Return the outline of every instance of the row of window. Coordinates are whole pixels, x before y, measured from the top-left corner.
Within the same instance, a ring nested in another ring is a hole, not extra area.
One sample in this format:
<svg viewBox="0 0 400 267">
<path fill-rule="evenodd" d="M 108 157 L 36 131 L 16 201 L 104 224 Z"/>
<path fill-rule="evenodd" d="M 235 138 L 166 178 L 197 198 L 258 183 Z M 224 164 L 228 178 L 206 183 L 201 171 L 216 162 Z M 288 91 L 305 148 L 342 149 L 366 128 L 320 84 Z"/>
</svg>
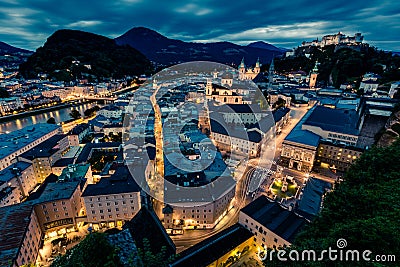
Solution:
<svg viewBox="0 0 400 267">
<path fill-rule="evenodd" d="M 89 200 L 89 202 L 96 201 L 95 199 L 97 199 L 97 201 L 99 201 L 103 199 L 106 199 L 107 200 L 111 198 L 116 199 L 117 199 L 117 197 L 115 194 L 113 197 L 109 196 L 101 197 L 94 198 L 90 197 Z M 125 198 L 125 196 L 123 195 L 118 195 L 122 198 Z M 133 194 L 130 194 L 129 197 L 132 198 L 133 198 Z"/>
<path fill-rule="evenodd" d="M 96 210 L 91 210 L 92 215 L 93 214 L 96 214 Z M 115 208 L 116 213 L 117 212 L 121 210 L 119 208 Z M 100 212 L 98 213 L 104 213 L 104 210 L 102 209 L 98 211 Z M 112 209 L 107 209 L 107 212 L 112 212 Z M 134 210 L 135 209 L 134 206 L 129 207 L 132 209 L 130 210 Z M 127 209 L 128 208 L 123 208 L 123 211 L 126 211 Z"/>
</svg>

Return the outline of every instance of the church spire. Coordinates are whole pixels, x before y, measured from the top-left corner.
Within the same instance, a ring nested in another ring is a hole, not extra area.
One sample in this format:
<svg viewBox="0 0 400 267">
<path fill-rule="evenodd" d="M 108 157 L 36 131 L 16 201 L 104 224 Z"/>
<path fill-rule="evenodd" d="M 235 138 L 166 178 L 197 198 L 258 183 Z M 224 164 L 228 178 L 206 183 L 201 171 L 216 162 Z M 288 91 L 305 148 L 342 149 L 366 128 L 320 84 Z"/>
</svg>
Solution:
<svg viewBox="0 0 400 267">
<path fill-rule="evenodd" d="M 316 60 L 314 68 L 312 70 L 313 73 L 318 73 L 319 69 L 318 71 L 318 63 L 319 65 L 318 60 Z"/>
<path fill-rule="evenodd" d="M 244 57 L 243 57 L 241 62 L 239 66 L 239 68 L 245 68 Z"/>
<path fill-rule="evenodd" d="M 258 56 L 257 61 L 255 67 L 258 68 L 260 68 L 260 65 L 259 58 Z"/>
</svg>

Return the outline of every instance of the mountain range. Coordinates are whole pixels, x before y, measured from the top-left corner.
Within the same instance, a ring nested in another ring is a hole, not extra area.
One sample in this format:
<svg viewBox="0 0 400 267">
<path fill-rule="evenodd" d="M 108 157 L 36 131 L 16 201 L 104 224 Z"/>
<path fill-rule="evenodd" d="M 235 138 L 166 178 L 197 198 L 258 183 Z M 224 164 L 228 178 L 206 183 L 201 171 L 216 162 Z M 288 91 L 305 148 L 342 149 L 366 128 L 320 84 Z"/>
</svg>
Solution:
<svg viewBox="0 0 400 267">
<path fill-rule="evenodd" d="M 6 43 L 0 41 L 0 56 L 2 56 L 8 54 L 22 53 L 25 54 L 31 54 L 34 52 L 27 50 L 23 49 L 12 46 Z"/>
<path fill-rule="evenodd" d="M 258 57 L 261 63 L 269 63 L 273 56 L 278 56 L 283 54 L 285 50 L 263 42 L 259 42 L 253 43 L 247 46 L 243 46 L 228 42 L 201 43 L 187 42 L 168 38 L 150 29 L 142 27 L 135 27 L 115 39 L 116 43 L 120 45 L 128 45 L 142 52 L 148 59 L 157 64 L 164 65 L 169 65 L 191 61 L 212 61 L 227 64 L 233 64 L 238 65 L 243 57 L 248 65 L 254 65 Z"/>
<path fill-rule="evenodd" d="M 272 58 L 284 54 L 286 50 L 261 41 L 244 46 L 228 42 L 199 43 L 189 42 L 168 38 L 153 30 L 142 27 L 135 27 L 120 36 L 114 39 L 84 31 L 72 30 L 58 30 L 49 37 L 43 46 L 38 48 L 25 63 L 20 64 L 20 73 L 27 78 L 37 77 L 38 73 L 45 73 L 56 79 L 72 79 L 81 73 L 98 77 L 122 77 L 126 75 L 136 75 L 150 72 L 150 60 L 156 69 L 174 64 L 192 61 L 211 61 L 231 65 L 238 65 L 244 57 L 245 63 L 251 66 L 259 59 L 262 64 L 269 64 Z M 26 50 L 17 48 L 4 43 L 0 43 L 0 51 L 31 52 Z M 73 65 L 72 62 L 80 62 Z M 90 65 L 90 68 L 84 67 Z"/>
</svg>

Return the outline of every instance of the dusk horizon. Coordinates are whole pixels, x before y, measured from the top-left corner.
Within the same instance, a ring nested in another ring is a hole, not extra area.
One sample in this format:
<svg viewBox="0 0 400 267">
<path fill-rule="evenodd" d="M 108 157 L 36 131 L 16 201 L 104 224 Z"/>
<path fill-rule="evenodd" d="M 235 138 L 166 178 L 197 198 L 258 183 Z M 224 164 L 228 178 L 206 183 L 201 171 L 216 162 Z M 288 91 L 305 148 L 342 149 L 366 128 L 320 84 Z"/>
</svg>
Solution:
<svg viewBox="0 0 400 267">
<path fill-rule="evenodd" d="M 101 1 L 80 3 L 73 1 L 54 4 L 43 2 L 29 1 L 30 3 L 23 2 L 16 0 L 10 0 L 2 2 L 0 40 L 11 45 L 32 51 L 41 46 L 52 33 L 60 29 L 71 29 L 87 31 L 111 38 L 117 37 L 134 27 L 142 26 L 156 31 L 169 38 L 192 42 L 206 42 L 227 41 L 242 45 L 257 41 L 263 41 L 281 47 L 290 49 L 299 46 L 302 41 L 310 41 L 317 38 L 321 38 L 325 35 L 341 32 L 350 36 L 360 31 L 365 37 L 365 41 L 381 50 L 400 51 L 400 42 L 398 35 L 400 21 L 399 8 L 398 4 L 390 1 L 342 1 L 333 3 L 317 2 L 305 0 L 292 3 L 280 2 L 252 4 L 224 2 L 215 3 L 194 1 L 183 5 L 177 1 L 166 3 L 155 1 L 122 1 L 118 3 L 110 3 Z"/>
</svg>

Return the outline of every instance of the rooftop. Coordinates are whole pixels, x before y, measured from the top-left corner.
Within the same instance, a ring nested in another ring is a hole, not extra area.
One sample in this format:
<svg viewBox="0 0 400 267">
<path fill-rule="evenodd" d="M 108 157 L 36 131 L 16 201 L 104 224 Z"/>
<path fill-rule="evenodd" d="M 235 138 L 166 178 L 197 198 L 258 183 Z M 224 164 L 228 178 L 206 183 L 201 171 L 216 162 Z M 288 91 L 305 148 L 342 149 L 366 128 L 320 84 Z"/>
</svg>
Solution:
<svg viewBox="0 0 400 267">
<path fill-rule="evenodd" d="M 21 244 L 25 236 L 26 231 L 29 225 L 33 206 L 24 204 L 18 204 L 0 208 L 0 266 L 10 266 L 10 261 L 12 262 L 17 256 Z"/>
<path fill-rule="evenodd" d="M 68 133 L 74 135 L 78 135 L 85 131 L 85 130 L 89 128 L 89 125 L 86 123 L 82 123 L 77 125 Z"/>
<path fill-rule="evenodd" d="M 139 192 L 140 188 L 135 181 L 126 166 L 120 166 L 110 178 L 102 178 L 98 183 L 94 184 L 89 184 L 86 188 L 82 195 L 82 197 L 90 196 L 107 195 L 125 193 L 135 192 Z"/>
<path fill-rule="evenodd" d="M 42 123 L 29 126 L 25 127 L 25 128 L 8 133 L 0 135 L 0 158 L 3 158 L 15 152 L 31 143 L 49 133 L 53 131 L 57 130 L 61 132 L 61 128 L 57 125 L 44 123 Z"/>
<path fill-rule="evenodd" d="M 69 164 L 73 164 L 74 162 L 74 158 L 62 158 L 58 160 L 53 164 L 52 168 L 53 167 L 65 167 L 69 165 Z"/>
<path fill-rule="evenodd" d="M 70 181 L 66 182 L 50 182 L 45 185 L 43 191 L 39 194 L 35 196 L 35 200 L 30 198 L 33 204 L 48 202 L 65 199 L 70 199 L 81 183 L 81 181 Z"/>
<path fill-rule="evenodd" d="M 302 196 L 298 203 L 297 211 L 301 214 L 310 219 L 314 216 L 317 215 L 320 209 L 322 201 L 322 198 L 325 192 L 325 190 L 331 188 L 331 184 L 327 182 L 318 179 L 310 178 L 307 182 L 306 186 L 304 187 L 302 192 Z"/>
<path fill-rule="evenodd" d="M 212 236 L 193 246 L 179 254 L 178 258 L 169 265 L 172 267 L 187 267 L 185 266 L 198 267 L 207 266 L 227 253 L 231 251 L 238 246 L 253 236 L 251 232 L 238 224 L 236 224 L 222 231 L 217 234 Z"/>
<path fill-rule="evenodd" d="M 225 123 L 223 118 L 219 118 L 220 114 L 213 116 L 210 120 L 211 131 L 218 134 L 225 135 L 231 137 L 250 141 L 256 143 L 261 142 L 263 135 L 258 131 L 256 129 L 266 132 L 267 124 L 262 122 L 268 122 L 269 118 L 265 117 L 249 129 L 244 128 L 243 125 L 237 125 L 229 124 Z"/>
<path fill-rule="evenodd" d="M 342 109 L 334 109 L 322 106 L 317 106 L 311 110 L 310 109 L 311 113 L 308 117 L 303 124 L 318 127 L 324 130 L 334 132 L 354 135 L 358 135 L 359 133 L 358 127 L 359 117 L 358 113 L 354 110 Z"/>
<path fill-rule="evenodd" d="M 61 174 L 58 179 L 61 181 L 65 181 L 80 180 L 85 177 L 90 168 L 90 164 L 69 164 L 67 168 L 64 168 Z"/>
<path fill-rule="evenodd" d="M 286 135 L 285 141 L 287 141 L 306 145 L 314 147 L 318 146 L 321 137 L 307 130 L 302 130 L 302 125 L 307 118 L 308 118 L 312 111 L 315 107 L 311 109 L 310 109 L 297 124 L 287 136 Z"/>
<path fill-rule="evenodd" d="M 88 161 L 90 154 L 91 156 L 92 149 L 106 149 L 119 148 L 121 144 L 122 143 L 116 142 L 101 142 L 99 143 L 87 143 L 82 150 L 77 159 L 76 162 L 77 163 L 87 162 L 87 159 Z"/>
<path fill-rule="evenodd" d="M 132 236 L 135 241 L 137 247 L 143 249 L 143 240 L 144 238 L 148 239 L 151 245 L 151 249 L 154 253 L 158 253 L 162 247 L 166 247 L 166 258 L 172 255 L 175 255 L 176 249 L 175 245 L 171 239 L 166 232 L 165 229 L 156 215 L 153 210 L 150 210 L 143 206 L 138 213 L 128 222 L 123 226 L 123 229 L 129 229 Z"/>
<path fill-rule="evenodd" d="M 59 146 L 58 145 L 60 141 L 66 137 L 66 135 L 62 134 L 58 134 L 51 137 L 50 138 L 34 147 L 19 156 L 30 160 L 31 160 L 35 158 L 48 157 L 52 155 L 59 150 Z"/>
<path fill-rule="evenodd" d="M 281 107 L 283 108 L 279 108 L 279 109 L 274 111 L 273 113 L 274 121 L 277 122 L 279 121 L 290 112 L 290 109 L 286 107 Z"/>
<path fill-rule="evenodd" d="M 284 239 L 291 243 L 296 235 L 307 222 L 307 220 L 294 212 L 288 210 L 282 206 L 280 204 L 269 199 L 265 196 L 261 196 L 255 200 L 242 209 L 241 211 L 268 229 Z"/>
<path fill-rule="evenodd" d="M 15 177 L 19 175 L 18 173 L 22 172 L 30 166 L 32 165 L 32 164 L 25 162 L 19 161 L 21 162 L 17 162 L 6 168 L 0 171 L 0 185 L 4 183 L 6 183 Z"/>
</svg>

